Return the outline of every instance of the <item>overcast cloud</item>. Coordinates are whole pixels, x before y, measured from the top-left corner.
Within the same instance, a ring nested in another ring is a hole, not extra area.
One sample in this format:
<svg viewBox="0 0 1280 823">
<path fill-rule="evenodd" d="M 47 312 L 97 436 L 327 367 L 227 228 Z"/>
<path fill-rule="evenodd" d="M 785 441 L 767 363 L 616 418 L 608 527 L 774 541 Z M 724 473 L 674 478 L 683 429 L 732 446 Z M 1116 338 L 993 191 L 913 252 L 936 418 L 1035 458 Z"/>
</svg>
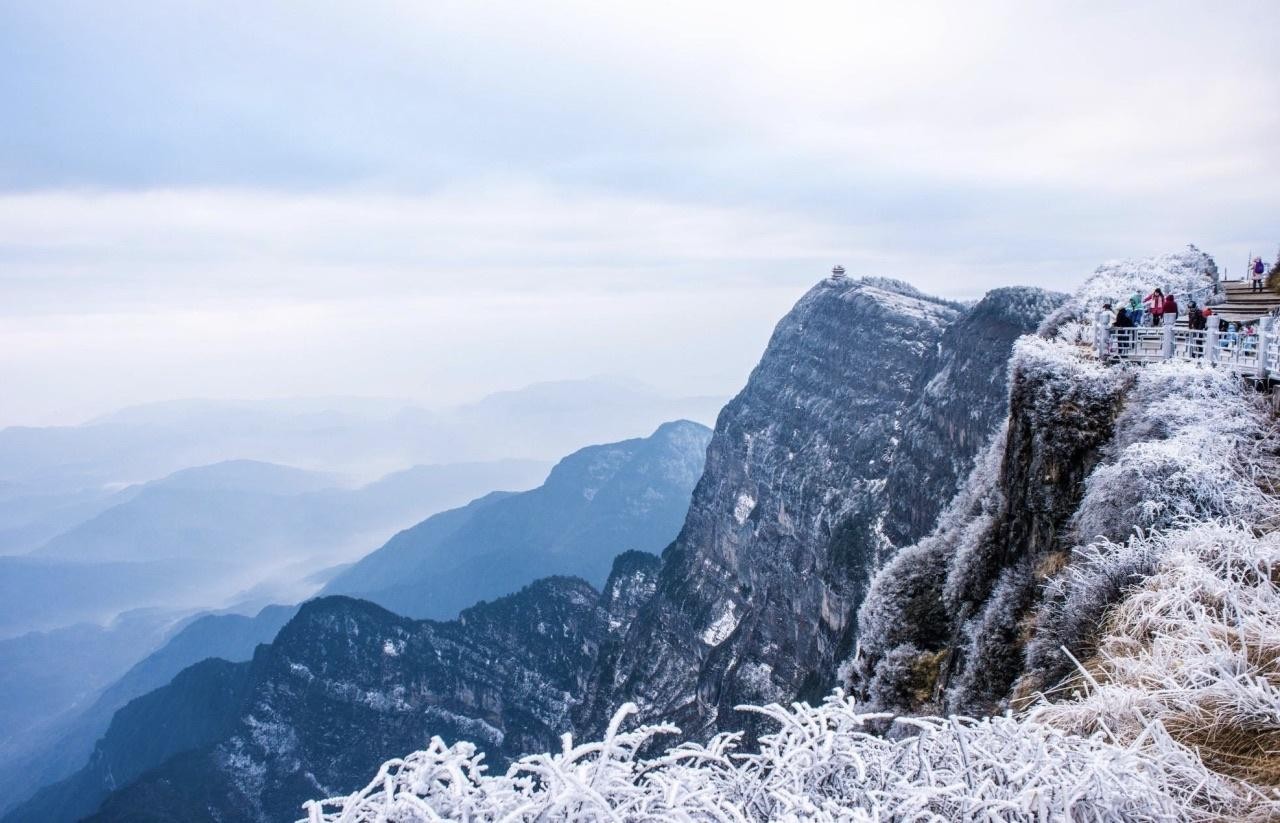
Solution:
<svg viewBox="0 0 1280 823">
<path fill-rule="evenodd" d="M 992 286 L 1023 282 L 1068 289 L 1105 258 L 1160 253 L 1194 241 L 1235 271 L 1248 251 L 1274 256 L 1280 210 L 1280 3 L 813 3 L 385 2 L 0 2 L 0 424 L 73 422 L 122 404 L 182 396 L 391 395 L 447 403 L 536 380 L 617 372 L 678 393 L 727 394 L 741 385 L 779 315 L 836 261 L 857 273 L 895 275 L 948 297 L 976 297 Z"/>
</svg>

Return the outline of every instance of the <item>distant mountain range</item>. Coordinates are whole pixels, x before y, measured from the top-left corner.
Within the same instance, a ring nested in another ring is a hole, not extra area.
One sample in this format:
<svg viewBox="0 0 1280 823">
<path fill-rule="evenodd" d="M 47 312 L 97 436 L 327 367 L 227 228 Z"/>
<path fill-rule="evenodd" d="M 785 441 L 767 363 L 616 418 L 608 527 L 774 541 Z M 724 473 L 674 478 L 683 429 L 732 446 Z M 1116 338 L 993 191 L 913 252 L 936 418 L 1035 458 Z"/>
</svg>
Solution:
<svg viewBox="0 0 1280 823">
<path fill-rule="evenodd" d="M 723 402 L 723 397 L 669 397 L 641 384 L 607 377 L 537 384 L 515 391 L 497 393 L 472 404 L 433 411 L 398 402 L 337 398 L 319 400 L 247 401 L 184 400 L 128 408 L 81 425 L 42 428 L 12 427 L 0 430 L 0 541 L 0 552 L 34 548 L 30 531 L 44 540 L 67 527 L 58 510 L 76 506 L 92 508 L 103 487 L 121 487 L 157 479 L 185 468 L 236 459 L 249 459 L 368 479 L 416 465 L 479 462 L 510 459 L 551 460 L 587 445 L 614 441 L 651 430 L 664 421 L 684 418 L 711 423 Z"/>
<path fill-rule="evenodd" d="M 712 430 L 695 422 L 681 421 L 661 425 L 651 437 L 580 449 L 557 464 L 541 487 L 519 494 L 486 496 L 461 509 L 441 513 L 401 533 L 327 584 L 323 594 L 344 594 L 369 599 L 397 613 L 418 618 L 449 619 L 475 602 L 505 595 L 543 575 L 575 575 L 601 587 L 614 557 L 625 550 L 660 551 L 677 536 L 702 467 Z"/>
<path fill-rule="evenodd" d="M 185 623 L 157 649 L 122 672 L 121 661 L 136 660 L 161 641 L 153 615 L 133 614 L 110 629 L 89 624 L 0 642 L 0 684 L 5 726 L 0 732 L 0 812 L 32 793 L 33 789 L 62 779 L 83 766 L 117 710 L 141 695 L 168 684 L 181 670 L 213 656 L 232 662 L 250 659 L 257 645 L 271 641 L 282 626 L 298 611 L 296 606 L 270 606 L 253 616 L 234 614 L 203 615 Z M 16 715 L 21 712 L 28 725 L 34 717 L 46 716 L 42 723 L 24 726 Z M 72 688 L 75 700 L 68 700 Z"/>
<path fill-rule="evenodd" d="M 116 504 L 60 534 L 26 557 L 0 557 L 0 637 L 87 620 L 102 621 L 122 610 L 148 606 L 174 610 L 228 606 L 238 602 L 296 601 L 314 593 L 319 584 L 308 580 L 325 566 L 351 561 L 404 527 L 442 510 L 458 506 L 495 489 L 522 490 L 536 485 L 546 476 L 547 463 L 518 461 L 415 467 L 355 489 L 336 488 L 330 475 L 241 459 L 183 471 L 118 493 Z"/>
<path fill-rule="evenodd" d="M 579 575 L 597 587 L 603 586 L 615 557 L 631 548 L 658 552 L 676 537 L 701 470 L 712 431 L 698 423 L 679 421 L 661 425 L 651 436 L 582 449 L 558 462 L 541 486 L 526 492 L 493 492 L 462 507 L 437 514 L 398 535 L 354 565 L 338 571 L 325 592 L 355 592 L 409 616 L 451 617 L 480 600 L 501 598 L 546 575 Z M 180 473 L 132 492 L 127 501 L 45 548 L 50 555 L 69 552 L 135 560 L 169 550 L 158 525 L 174 530 L 174 518 L 196 515 L 204 545 L 191 562 L 213 552 L 213 545 L 227 545 L 222 556 L 252 556 L 252 549 L 233 546 L 229 533 L 254 542 L 281 520 L 255 520 L 248 515 L 272 510 L 262 499 L 290 512 L 293 501 L 309 501 L 299 514 L 321 523 L 332 521 L 335 511 L 360 509 L 352 499 L 368 498 L 363 505 L 395 498 L 393 488 L 417 489 L 432 472 L 416 469 L 354 491 L 326 489 L 329 478 L 280 467 L 239 461 Z M 206 616 L 191 623 L 87 705 L 16 740 L 16 746 L 0 755 L 0 796 L 21 799 L 31 789 L 63 778 L 85 763 L 114 712 L 207 657 L 247 660 L 256 644 L 270 641 L 294 610 L 275 606 L 252 618 L 236 615 Z M 71 673 L 74 660 L 50 668 Z M 160 561 L 135 562 L 140 569 Z M 222 671 L 215 663 L 201 669 Z M 610 601 L 614 610 L 627 605 Z"/>
</svg>

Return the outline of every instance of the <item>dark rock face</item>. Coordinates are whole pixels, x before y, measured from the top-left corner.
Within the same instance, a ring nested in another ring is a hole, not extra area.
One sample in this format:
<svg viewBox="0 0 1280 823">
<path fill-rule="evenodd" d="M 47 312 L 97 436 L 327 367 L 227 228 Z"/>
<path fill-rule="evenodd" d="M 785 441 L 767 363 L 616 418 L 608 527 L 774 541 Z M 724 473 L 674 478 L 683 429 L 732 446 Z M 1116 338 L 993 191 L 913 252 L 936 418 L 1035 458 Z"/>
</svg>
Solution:
<svg viewBox="0 0 1280 823">
<path fill-rule="evenodd" d="M 882 535 L 896 548 L 912 544 L 932 530 L 943 508 L 950 503 L 973 464 L 974 455 L 987 443 L 994 427 L 1007 413 L 1007 364 L 1014 339 L 1033 332 L 1046 314 L 1062 303 L 1067 296 L 1024 287 L 994 289 L 947 330 L 922 369 L 914 392 L 915 402 L 905 414 L 882 499 L 885 513 Z"/>
<path fill-rule="evenodd" d="M 621 701 L 637 702 L 644 718 L 672 720 L 693 736 L 744 724 L 732 706 L 821 696 L 834 684 L 837 664 L 851 649 L 855 634 L 852 620 L 872 573 L 897 543 L 925 533 L 972 463 L 973 455 L 1004 414 L 1006 363 L 1014 338 L 1034 328 L 1059 299 L 1034 290 L 1001 290 L 970 310 L 923 295 L 901 282 L 869 279 L 818 284 L 780 324 L 745 390 L 722 411 L 683 531 L 666 553 L 656 595 L 638 615 L 615 660 L 603 659 L 594 694 L 585 702 L 580 727 L 597 730 Z"/>
<path fill-rule="evenodd" d="M 1001 710 L 1025 667 L 1024 653 L 1031 636 L 1045 580 L 1064 563 L 1072 541 L 1070 525 L 1085 491 L 1085 483 L 1109 441 L 1128 385 L 1121 374 L 1074 364 L 1045 346 L 1022 349 L 1012 369 L 1008 423 L 935 533 L 899 553 L 878 576 L 858 618 L 863 642 L 851 672 L 855 689 L 877 708 L 909 713 L 988 714 Z"/>
<path fill-rule="evenodd" d="M 650 437 L 585 448 L 561 460 L 541 487 L 514 495 L 490 495 L 462 508 L 439 514 L 401 533 L 331 582 L 323 593 L 348 595 L 371 600 L 397 613 L 418 618 L 449 619 L 479 600 L 504 596 L 541 577 L 557 575 L 579 576 L 597 587 L 604 583 L 616 554 L 629 549 L 657 552 L 666 547 L 680 530 L 694 485 L 701 474 L 710 430 L 687 420 L 664 424 Z"/>
<path fill-rule="evenodd" d="M 360 787 L 383 760 L 424 746 L 435 735 L 449 742 L 466 739 L 484 748 L 494 769 L 520 754 L 555 748 L 586 685 L 601 645 L 612 631 L 624 630 L 636 603 L 652 590 L 657 558 L 628 552 L 602 597 L 584 581 L 568 578 L 545 578 L 516 594 L 466 610 L 457 621 L 442 623 L 402 618 L 366 601 L 334 596 L 309 602 L 250 663 L 210 661 L 185 671 L 174 683 L 131 704 L 119 713 L 89 768 L 16 811 L 13 820 L 73 820 L 89 812 L 116 785 L 93 819 L 102 821 L 289 820 L 300 816 L 300 803 L 313 796 L 345 793 Z M 212 688 L 210 670 L 236 684 L 224 700 L 210 703 L 205 725 L 175 738 L 167 730 L 176 713 L 165 706 L 188 704 Z M 52 800 L 73 788 L 94 805 L 67 815 Z M 162 742 L 139 751 L 136 741 L 149 733 Z M 109 777 L 125 761 L 129 767 L 123 779 Z"/>
</svg>

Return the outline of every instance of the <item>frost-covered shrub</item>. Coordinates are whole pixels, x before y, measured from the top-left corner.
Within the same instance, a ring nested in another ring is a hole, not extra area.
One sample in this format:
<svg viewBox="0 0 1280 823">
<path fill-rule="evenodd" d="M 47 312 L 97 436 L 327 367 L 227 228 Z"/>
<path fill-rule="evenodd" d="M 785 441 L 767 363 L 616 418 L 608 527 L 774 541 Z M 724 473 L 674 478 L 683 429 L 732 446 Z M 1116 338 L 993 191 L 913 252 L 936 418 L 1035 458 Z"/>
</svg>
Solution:
<svg viewBox="0 0 1280 823">
<path fill-rule="evenodd" d="M 858 613 L 858 648 L 853 658 L 841 667 L 840 681 L 853 685 L 862 699 L 877 710 L 904 710 L 921 706 L 922 672 L 936 668 L 938 651 L 951 641 L 952 617 L 943 599 L 943 589 L 952 559 L 987 534 L 1003 500 L 998 483 L 1006 430 L 1003 426 L 979 455 L 961 491 L 940 517 L 934 532 L 914 546 L 901 549 L 874 577 Z"/>
<path fill-rule="evenodd" d="M 1119 304 L 1127 302 L 1133 294 L 1143 298 L 1158 286 L 1167 293 L 1186 294 L 1212 284 L 1217 273 L 1216 264 L 1211 257 L 1192 245 L 1183 251 L 1151 258 L 1109 261 L 1098 268 L 1065 304 L 1047 317 L 1040 327 L 1040 335 L 1053 338 L 1064 332 L 1070 334 L 1069 323 L 1090 324 L 1105 303 Z"/>
<path fill-rule="evenodd" d="M 1259 476 L 1275 476 L 1277 442 L 1256 395 L 1229 373 L 1179 361 L 1170 361 L 1138 370 L 1105 462 L 1091 474 L 1074 525 L 1081 543 L 1100 535 L 1120 542 L 1136 529 L 1166 528 L 1176 523 L 1212 519 L 1263 524 L 1277 515 L 1277 501 L 1259 486 Z"/>
<path fill-rule="evenodd" d="M 1073 683 L 1074 696 L 1043 704 L 1033 712 L 1033 718 L 1082 735 L 1102 730 L 1121 745 L 1164 746 L 1152 728 L 1195 752 L 1213 772 L 1241 782 L 1216 781 L 1202 804 L 1229 818 L 1280 819 L 1280 609 L 1280 533 L 1259 537 L 1239 526 L 1205 522 L 1187 529 L 1134 537 L 1128 551 L 1159 558 L 1152 573 L 1107 613 L 1100 643 Z M 1078 570 L 1076 588 L 1086 590 L 1097 570 Z M 1104 566 L 1114 561 L 1098 552 L 1092 565 Z"/>
<path fill-rule="evenodd" d="M 1119 544 L 1104 539 L 1073 549 L 1070 561 L 1061 573 L 1049 580 L 1045 588 L 1043 603 L 1038 615 L 1035 634 L 1026 651 L 1027 672 L 1017 690 L 1025 699 L 1027 691 L 1040 689 L 1059 683 L 1073 671 L 1073 655 L 1086 656 L 1093 654 L 1105 612 L 1123 599 L 1127 591 L 1154 573 L 1159 559 L 1155 545 L 1146 540 L 1136 539 Z"/>
<path fill-rule="evenodd" d="M 654 735 L 672 732 L 671 727 L 644 727 L 627 733 L 618 729 L 632 706 L 622 708 L 603 741 L 574 746 L 568 738 L 561 753 L 528 757 L 514 764 L 505 775 L 487 775 L 476 749 L 464 743 L 448 747 L 436 738 L 428 749 L 387 763 L 367 787 L 354 795 L 306 804 L 311 823 L 415 823 L 419 821 L 671 821 L 856 823 L 860 821 L 1053 820 L 1167 821 L 1186 820 L 1190 788 L 1166 778 L 1194 767 L 1194 756 L 1174 745 L 1163 751 L 1062 733 L 1049 726 L 1002 717 L 985 720 L 902 718 L 866 713 L 838 692 L 820 706 L 746 708 L 775 721 L 779 730 L 762 738 L 757 752 L 739 751 L 737 734 L 720 735 L 705 745 L 685 744 L 649 758 L 643 754 Z M 887 737 L 869 733 L 868 726 L 892 720 L 913 734 Z"/>
<path fill-rule="evenodd" d="M 1023 667 L 1023 653 L 1026 643 L 1024 623 L 1035 598 L 1035 582 L 1029 559 L 1024 558 L 1013 566 L 1003 570 L 990 595 L 982 604 L 978 612 L 962 626 L 963 644 L 952 653 L 961 655 L 965 665 L 959 668 L 955 681 L 949 685 L 946 704 L 949 711 L 965 713 L 986 711 L 993 699 L 1001 698 Z"/>
</svg>

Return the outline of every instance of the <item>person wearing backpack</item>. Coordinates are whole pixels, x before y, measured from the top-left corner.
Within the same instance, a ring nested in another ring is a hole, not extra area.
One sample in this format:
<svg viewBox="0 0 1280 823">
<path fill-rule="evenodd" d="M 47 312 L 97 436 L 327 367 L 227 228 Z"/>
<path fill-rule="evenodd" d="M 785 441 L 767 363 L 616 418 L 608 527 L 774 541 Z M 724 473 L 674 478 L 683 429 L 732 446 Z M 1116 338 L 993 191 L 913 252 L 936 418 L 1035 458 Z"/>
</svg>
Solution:
<svg viewBox="0 0 1280 823">
<path fill-rule="evenodd" d="M 1173 325 L 1177 320 L 1179 309 L 1178 305 L 1172 293 L 1165 295 L 1162 308 L 1162 319 L 1164 325 Z"/>
<path fill-rule="evenodd" d="M 1255 257 L 1250 267 L 1252 278 L 1252 292 L 1259 292 L 1263 291 L 1263 283 L 1264 265 L 1260 257 Z"/>
</svg>

